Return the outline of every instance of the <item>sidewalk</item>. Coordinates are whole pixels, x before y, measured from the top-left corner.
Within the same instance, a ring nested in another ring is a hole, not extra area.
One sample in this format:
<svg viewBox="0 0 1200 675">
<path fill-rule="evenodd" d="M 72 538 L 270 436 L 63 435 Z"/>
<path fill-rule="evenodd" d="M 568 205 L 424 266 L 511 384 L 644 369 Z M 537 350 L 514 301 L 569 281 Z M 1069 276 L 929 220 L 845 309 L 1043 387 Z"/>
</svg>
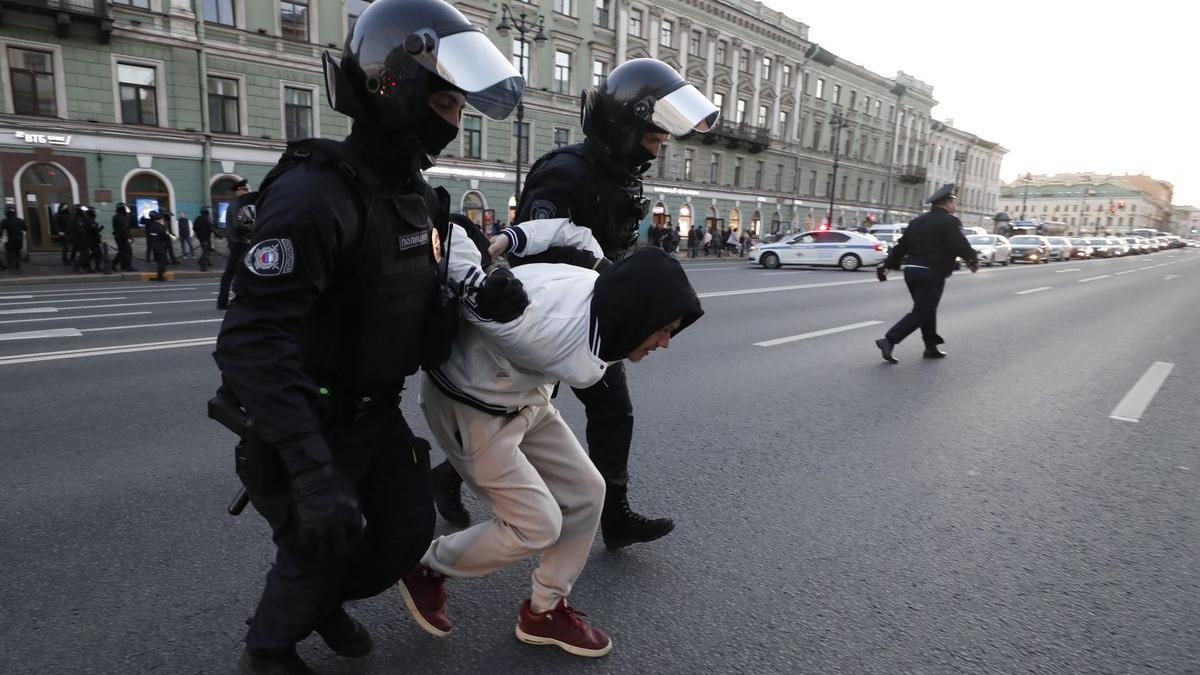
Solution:
<svg viewBox="0 0 1200 675">
<path fill-rule="evenodd" d="M 37 251 L 29 253 L 29 260 L 22 260 L 20 273 L 6 269 L 0 271 L 0 286 L 39 284 L 75 284 L 83 282 L 115 282 L 152 281 L 156 275 L 154 263 L 144 261 L 145 247 L 141 240 L 134 243 L 134 272 L 94 273 L 82 273 L 74 271 L 71 264 L 62 262 L 60 252 Z M 167 280 L 186 280 L 219 278 L 225 268 L 227 247 L 224 241 L 214 243 L 214 253 L 211 258 L 213 265 L 208 271 L 201 271 L 195 258 L 179 258 L 179 264 L 167 266 Z"/>
</svg>

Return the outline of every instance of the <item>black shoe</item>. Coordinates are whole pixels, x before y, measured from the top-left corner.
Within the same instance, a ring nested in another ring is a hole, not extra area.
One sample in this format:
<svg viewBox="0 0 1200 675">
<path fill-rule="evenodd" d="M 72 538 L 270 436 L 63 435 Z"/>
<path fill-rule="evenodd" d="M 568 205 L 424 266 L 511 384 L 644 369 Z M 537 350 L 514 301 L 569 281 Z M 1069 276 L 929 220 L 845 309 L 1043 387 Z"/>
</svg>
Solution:
<svg viewBox="0 0 1200 675">
<path fill-rule="evenodd" d="M 601 528 L 606 547 L 611 551 L 637 543 L 651 542 L 668 534 L 674 529 L 674 522 L 669 518 L 648 518 L 633 511 L 628 503 L 626 487 L 615 487 L 610 485 L 606 494 L 601 520 Z"/>
<path fill-rule="evenodd" d="M 436 509 L 443 519 L 453 526 L 461 529 L 469 526 L 471 518 L 462 501 L 461 494 L 462 479 L 458 475 L 452 465 L 444 462 L 433 469 L 432 474 L 433 489 Z"/>
<path fill-rule="evenodd" d="M 898 363 L 897 359 L 894 358 L 892 354 L 894 346 L 887 338 L 882 338 L 875 341 L 876 346 L 881 350 L 882 357 L 886 362 L 894 364 Z"/>
<path fill-rule="evenodd" d="M 334 653 L 346 658 L 359 658 L 367 655 L 373 650 L 373 642 L 367 629 L 360 623 L 345 612 L 344 608 L 339 606 L 327 619 L 314 629 Z"/>
<path fill-rule="evenodd" d="M 923 358 L 930 359 L 940 359 L 946 357 L 946 353 L 935 347 L 931 348 L 926 348 L 923 353 Z"/>
<path fill-rule="evenodd" d="M 242 653 L 238 663 L 238 670 L 241 675 L 316 675 L 316 671 L 308 667 L 298 655 L 293 648 L 283 654 L 275 656 L 254 656 L 247 647 Z"/>
<path fill-rule="evenodd" d="M 228 304 L 226 303 L 218 303 L 215 307 L 219 310 L 227 310 L 228 308 Z"/>
</svg>

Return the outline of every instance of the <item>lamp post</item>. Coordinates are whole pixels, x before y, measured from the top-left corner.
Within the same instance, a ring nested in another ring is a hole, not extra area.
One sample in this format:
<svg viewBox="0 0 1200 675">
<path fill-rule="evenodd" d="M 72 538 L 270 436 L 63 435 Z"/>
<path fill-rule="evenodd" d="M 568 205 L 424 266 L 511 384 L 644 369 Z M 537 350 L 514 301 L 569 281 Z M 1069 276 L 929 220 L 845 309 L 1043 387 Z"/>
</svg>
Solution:
<svg viewBox="0 0 1200 675">
<path fill-rule="evenodd" d="M 528 41 L 525 34 L 534 33 L 532 40 L 539 45 L 547 41 L 544 31 L 544 15 L 538 14 L 535 22 L 532 18 L 527 21 L 527 13 L 523 11 L 515 18 L 507 5 L 501 5 L 501 18 L 496 30 L 503 37 L 507 37 L 510 30 L 516 31 L 520 52 L 518 62 L 519 73 L 523 80 L 526 80 L 525 65 L 529 57 Z M 522 154 L 521 150 L 524 137 L 523 118 L 523 100 L 517 104 L 516 115 L 516 137 L 514 199 L 518 202 L 521 188 Z"/>
<path fill-rule="evenodd" d="M 828 217 L 829 229 L 833 229 L 833 221 L 834 201 L 837 185 L 837 172 L 839 164 L 840 140 L 840 130 L 850 125 L 847 116 L 843 115 L 841 109 L 835 109 L 829 121 L 830 126 L 833 127 L 834 133 L 833 143 L 834 149 L 834 154 L 830 192 L 829 208 Z"/>
<path fill-rule="evenodd" d="M 1024 189 L 1021 213 L 1019 220 L 1024 221 L 1026 218 L 1026 210 L 1029 186 L 1032 180 L 1031 173 L 1027 173 L 1023 180 L 1024 184 Z"/>
<path fill-rule="evenodd" d="M 899 116 L 901 113 L 902 99 L 907 89 L 906 85 L 897 82 L 889 91 L 897 96 L 897 115 L 894 120 L 894 136 L 888 168 L 887 180 L 884 195 L 884 210 L 883 219 L 885 223 L 890 222 L 890 205 L 892 201 L 892 181 L 897 155 L 900 130 Z"/>
</svg>

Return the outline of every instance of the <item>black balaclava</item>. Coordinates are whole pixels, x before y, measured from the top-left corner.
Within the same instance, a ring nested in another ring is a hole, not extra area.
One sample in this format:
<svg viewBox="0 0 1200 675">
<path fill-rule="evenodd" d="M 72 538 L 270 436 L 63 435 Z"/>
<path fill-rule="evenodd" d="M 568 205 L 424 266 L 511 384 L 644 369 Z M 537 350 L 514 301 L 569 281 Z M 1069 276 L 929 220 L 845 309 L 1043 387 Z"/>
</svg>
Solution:
<svg viewBox="0 0 1200 675">
<path fill-rule="evenodd" d="M 457 136 L 459 132 L 459 126 L 448 123 L 445 119 L 426 104 L 422 121 L 419 125 L 418 136 L 425 151 L 431 156 L 438 156 Z M 442 78 L 431 74 L 428 91 L 429 94 L 448 90 L 461 91 Z"/>
<path fill-rule="evenodd" d="M 680 327 L 671 334 L 676 335 L 703 315 L 700 302 L 679 262 L 659 248 L 643 248 L 606 269 L 596 280 L 590 311 L 598 323 L 600 342 L 599 357 L 606 361 L 614 362 L 625 358 L 652 334 L 677 319 L 681 319 Z"/>
</svg>

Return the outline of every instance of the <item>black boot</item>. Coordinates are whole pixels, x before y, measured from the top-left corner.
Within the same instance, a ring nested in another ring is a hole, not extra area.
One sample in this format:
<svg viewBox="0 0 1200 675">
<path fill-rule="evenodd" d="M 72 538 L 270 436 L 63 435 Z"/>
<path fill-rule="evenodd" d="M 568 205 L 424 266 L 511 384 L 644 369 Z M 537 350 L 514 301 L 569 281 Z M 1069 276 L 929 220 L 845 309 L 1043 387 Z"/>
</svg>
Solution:
<svg viewBox="0 0 1200 675">
<path fill-rule="evenodd" d="M 442 518 L 452 525 L 459 528 L 467 528 L 470 524 L 470 515 L 463 505 L 461 495 L 462 480 L 454 468 L 447 460 L 433 469 L 432 474 L 433 489 L 436 508 Z"/>
<path fill-rule="evenodd" d="M 647 518 L 633 511 L 627 501 L 627 487 L 608 485 L 601 520 L 601 528 L 606 547 L 612 551 L 632 544 L 653 541 L 666 535 L 674 529 L 674 522 L 668 518 Z"/>
<path fill-rule="evenodd" d="M 340 656 L 351 658 L 359 658 L 367 655 L 373 650 L 373 642 L 367 629 L 360 623 L 348 615 L 340 605 L 332 614 L 315 629 L 330 649 Z"/>
<path fill-rule="evenodd" d="M 256 656 L 251 654 L 248 648 L 243 650 L 238 664 L 239 674 L 244 675 L 316 675 L 316 671 L 311 670 L 298 655 L 293 648 L 281 655 L 269 656 Z"/>
</svg>

